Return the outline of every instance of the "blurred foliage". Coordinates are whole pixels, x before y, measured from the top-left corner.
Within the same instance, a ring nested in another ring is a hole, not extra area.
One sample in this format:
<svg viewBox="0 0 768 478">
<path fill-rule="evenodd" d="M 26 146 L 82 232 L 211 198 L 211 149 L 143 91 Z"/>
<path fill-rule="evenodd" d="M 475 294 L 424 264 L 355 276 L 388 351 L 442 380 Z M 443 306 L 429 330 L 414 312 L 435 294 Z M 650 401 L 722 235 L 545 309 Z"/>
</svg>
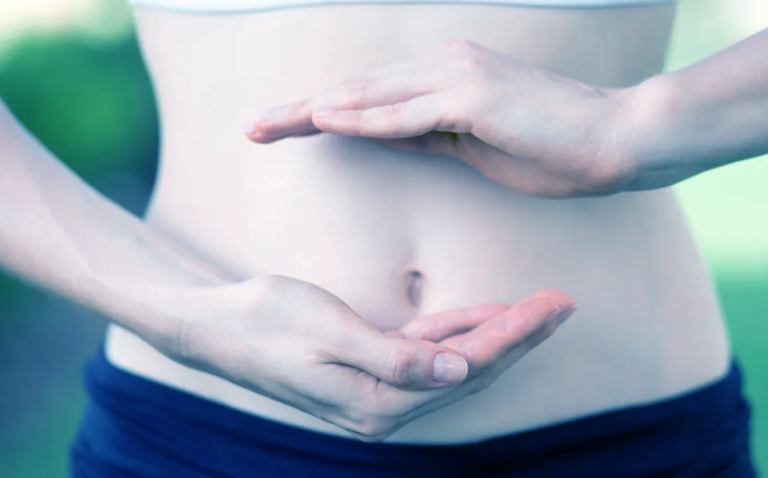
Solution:
<svg viewBox="0 0 768 478">
<path fill-rule="evenodd" d="M 768 348 L 765 341 L 768 336 L 768 270 L 764 270 L 761 275 L 741 275 L 729 273 L 714 274 L 719 297 L 727 321 L 732 347 L 744 374 L 744 388 L 746 397 L 752 408 L 752 427 L 751 448 L 757 471 L 768 472 L 768 373 L 765 366 L 768 362 Z"/>
<path fill-rule="evenodd" d="M 153 183 L 156 165 L 158 119 L 150 82 L 134 37 L 103 43 L 95 42 L 85 37 L 53 35 L 29 35 L 20 39 L 6 51 L 0 74 L 0 95 L 18 118 L 59 158 L 83 178 L 90 181 L 104 172 L 116 170 L 131 170 Z"/>
</svg>

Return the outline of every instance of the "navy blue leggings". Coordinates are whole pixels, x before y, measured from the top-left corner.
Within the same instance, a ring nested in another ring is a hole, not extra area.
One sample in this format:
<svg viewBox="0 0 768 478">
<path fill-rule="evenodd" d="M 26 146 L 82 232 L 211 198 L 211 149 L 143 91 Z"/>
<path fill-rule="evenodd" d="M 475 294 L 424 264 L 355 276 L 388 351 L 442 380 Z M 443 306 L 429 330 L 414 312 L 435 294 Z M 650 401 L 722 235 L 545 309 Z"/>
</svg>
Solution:
<svg viewBox="0 0 768 478">
<path fill-rule="evenodd" d="M 71 450 L 71 473 L 73 478 L 329 477 L 401 478 L 414 477 L 548 477 L 567 478 L 684 477 L 755 478 L 749 451 L 749 407 L 741 395 L 742 379 L 735 361 L 726 379 L 682 397 L 648 406 L 625 409 L 537 430 L 459 446 L 421 446 L 367 443 L 303 430 L 260 418 L 163 386 L 117 369 L 106 360 L 102 349 L 87 365 L 84 378 L 91 400 Z"/>
</svg>

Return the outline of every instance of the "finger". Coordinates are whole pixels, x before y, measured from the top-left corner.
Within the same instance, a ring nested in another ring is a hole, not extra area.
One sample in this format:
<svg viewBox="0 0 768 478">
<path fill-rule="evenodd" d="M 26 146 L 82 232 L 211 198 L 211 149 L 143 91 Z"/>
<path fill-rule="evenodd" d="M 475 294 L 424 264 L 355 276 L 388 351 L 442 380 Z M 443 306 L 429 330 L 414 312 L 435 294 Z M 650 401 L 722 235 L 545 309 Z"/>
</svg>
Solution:
<svg viewBox="0 0 768 478">
<path fill-rule="evenodd" d="M 389 337 L 370 327 L 349 327 L 342 332 L 343 336 L 336 339 L 328 363 L 348 365 L 362 370 L 395 387 L 412 390 L 426 389 L 446 386 L 461 382 L 466 375 L 468 368 L 466 361 L 457 353 L 449 348 L 431 342 Z"/>
<path fill-rule="evenodd" d="M 468 378 L 472 378 L 480 374 L 519 346 L 517 359 L 553 333 L 556 327 L 569 315 L 569 309 L 561 309 L 557 300 L 546 297 L 539 297 L 524 301 L 462 335 L 449 338 L 439 343 L 457 351 L 466 359 L 469 366 Z"/>
<path fill-rule="evenodd" d="M 248 122 L 245 129 L 248 138 L 257 143 L 269 143 L 294 134 L 298 131 L 313 127 L 313 112 L 318 109 L 330 108 L 335 109 L 364 109 L 379 106 L 393 105 L 422 96 L 433 94 L 443 89 L 445 81 L 452 76 L 440 65 L 444 63 L 446 58 L 460 54 L 453 48 L 438 48 L 416 59 L 406 62 L 394 62 L 367 74 L 352 78 L 311 98 L 287 104 L 261 112 Z M 436 129 L 442 131 L 465 132 L 450 129 Z"/>
<path fill-rule="evenodd" d="M 405 83 L 398 83 L 380 87 L 371 86 L 369 91 L 361 85 L 353 92 L 337 93 L 330 97 L 289 104 L 270 112 L 269 116 L 255 117 L 246 128 L 246 136 L 253 141 L 261 143 L 270 143 L 306 131 L 322 131 L 335 134 L 387 138 L 399 138 L 420 135 L 439 127 L 442 123 L 440 115 L 445 99 L 430 96 L 436 88 L 420 89 L 407 88 Z M 388 125 L 396 125 L 404 120 L 409 122 L 400 134 L 389 133 Z M 368 82 L 383 81 L 377 77 L 359 80 Z M 416 101 L 421 98 L 427 98 L 422 101 Z"/>
<path fill-rule="evenodd" d="M 463 106 L 464 100 L 460 96 L 447 92 L 438 92 L 431 94 L 417 97 L 407 101 L 359 110 L 334 110 L 326 114 L 318 109 L 313 116 L 313 122 L 317 128 L 329 133 L 352 136 L 363 136 L 375 138 L 404 138 L 423 135 L 433 130 L 456 133 L 469 133 L 472 127 L 471 105 Z"/>
<path fill-rule="evenodd" d="M 304 109 L 304 101 L 287 104 L 273 109 L 260 116 L 256 116 L 244 126 L 245 133 L 249 140 L 263 144 L 268 144 L 290 136 L 301 136 L 321 133 L 322 131 L 312 124 L 312 111 Z"/>
<path fill-rule="evenodd" d="M 545 289 L 526 300 L 508 309 L 503 313 L 483 323 L 461 337 L 452 337 L 440 343 L 466 354 L 470 368 L 469 373 L 462 384 L 438 389 L 409 392 L 383 384 L 378 388 L 376 398 L 383 410 L 392 404 L 399 404 L 400 408 L 407 411 L 402 416 L 401 422 L 406 423 L 414 418 L 441 408 L 483 388 L 489 384 L 478 381 L 484 372 L 493 380 L 537 344 L 547 337 L 557 324 L 561 323 L 575 308 L 575 302 L 568 295 L 557 289 Z"/>
<path fill-rule="evenodd" d="M 259 142 L 263 144 L 269 144 L 281 139 L 291 138 L 296 137 L 304 137 L 317 135 L 323 133 L 323 131 L 316 129 L 312 130 L 304 130 L 299 132 L 293 133 L 278 137 L 272 137 L 268 139 L 263 137 Z"/>
<path fill-rule="evenodd" d="M 308 101 L 306 107 L 314 110 L 327 108 L 348 110 L 349 109 L 364 109 L 406 101 L 416 97 L 435 93 L 441 90 L 446 80 L 445 70 L 434 66 L 425 68 L 412 66 L 389 71 L 383 74 L 373 74 L 347 81 L 335 87 L 321 95 Z"/>
<path fill-rule="evenodd" d="M 445 59 L 462 55 L 454 49 L 442 47 L 431 51 L 415 59 L 405 62 L 393 62 L 369 73 L 347 80 L 339 85 L 329 89 L 307 101 L 306 107 L 313 110 L 322 108 L 343 109 L 361 109 L 400 102 L 415 97 L 435 93 L 444 89 L 448 80 L 456 75 L 455 71 L 451 72 Z"/>
<path fill-rule="evenodd" d="M 313 128 L 309 129 L 294 133 L 293 133 L 288 136 L 293 137 L 302 137 L 311 136 L 323 133 L 323 131 Z"/>
<path fill-rule="evenodd" d="M 438 342 L 450 336 L 465 332 L 493 317 L 502 313 L 512 306 L 508 304 L 484 304 L 441 312 L 416 318 L 401 328 L 400 331 L 405 338 L 426 340 L 432 342 Z"/>
<path fill-rule="evenodd" d="M 574 299 L 563 291 L 556 288 L 546 288 L 538 291 L 526 299 L 520 302 L 521 304 L 529 300 L 532 300 L 540 298 L 546 298 L 554 300 L 565 314 L 566 313 L 570 314 L 578 308 Z M 561 320 L 565 320 L 566 317 L 562 317 Z"/>
<path fill-rule="evenodd" d="M 466 332 L 483 323 L 491 318 L 507 311 L 512 305 L 500 304 L 484 304 L 422 316 L 415 319 L 399 329 L 401 336 L 405 338 L 426 340 L 433 342 L 439 342 L 451 336 Z M 539 291 L 525 301 L 540 298 L 548 298 L 554 300 L 562 310 L 575 309 L 575 304 L 572 298 L 559 289 L 550 288 Z"/>
<path fill-rule="evenodd" d="M 460 337 L 452 337 L 440 343 L 460 352 L 468 359 L 469 371 L 467 376 L 459 385 L 415 392 L 410 392 L 383 384 L 377 390 L 377 398 L 385 409 L 388 404 L 399 403 L 408 411 L 404 416 L 404 423 L 415 417 L 443 407 L 462 397 L 488 386 L 477 381 L 484 373 L 493 380 L 526 353 L 551 334 L 555 327 L 569 316 L 575 308 L 575 301 L 559 289 L 544 289 L 528 299 L 523 301 L 491 319 L 484 322 Z"/>
<path fill-rule="evenodd" d="M 315 109 L 328 107 L 339 108 L 346 104 L 344 100 L 338 101 L 345 93 L 349 96 L 364 91 L 366 84 L 370 84 L 377 77 L 403 71 L 416 69 L 425 65 L 425 60 L 410 62 L 395 62 L 367 74 L 352 78 L 311 98 L 283 105 L 263 111 L 257 114 L 245 125 L 246 136 L 254 142 L 263 143 L 270 143 L 289 136 L 297 136 L 296 131 L 311 130 L 321 132 L 312 124 L 312 114 Z"/>
</svg>

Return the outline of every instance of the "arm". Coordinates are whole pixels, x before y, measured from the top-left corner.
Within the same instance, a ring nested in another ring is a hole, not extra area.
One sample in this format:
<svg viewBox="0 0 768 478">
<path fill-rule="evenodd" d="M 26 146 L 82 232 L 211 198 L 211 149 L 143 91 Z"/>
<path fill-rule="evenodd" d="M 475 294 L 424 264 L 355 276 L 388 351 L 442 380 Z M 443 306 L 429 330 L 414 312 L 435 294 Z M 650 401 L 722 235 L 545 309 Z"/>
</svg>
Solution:
<svg viewBox="0 0 768 478">
<path fill-rule="evenodd" d="M 353 78 L 318 95 L 260 112 L 246 128 L 246 134 L 253 142 L 266 144 L 293 136 L 303 136 L 321 132 L 374 138 L 377 143 L 409 152 L 447 155 L 462 160 L 499 184 L 532 195 L 546 197 L 602 196 L 623 191 L 653 189 L 671 185 L 706 170 L 768 152 L 768 29 L 721 52 L 679 72 L 653 77 L 634 87 L 622 89 L 596 87 L 535 68 L 505 54 L 464 39 L 451 40 L 423 58 L 388 65 L 365 76 Z"/>
<path fill-rule="evenodd" d="M 234 282 L 233 278 L 200 259 L 181 246 L 102 196 L 60 162 L 20 125 L 0 100 L 0 266 L 19 277 L 65 297 L 102 314 L 154 344 L 166 349 L 172 348 L 178 326 L 166 315 L 157 313 L 146 300 L 160 287 L 211 286 Z"/>
<path fill-rule="evenodd" d="M 629 157 L 636 168 L 635 177 L 624 186 L 624 190 L 639 190 L 667 186 L 702 172 L 738 161 L 768 153 L 768 28 L 704 60 L 678 71 L 650 78 L 639 85 L 618 93 L 625 106 L 614 123 L 616 140 L 614 145 L 620 156 Z"/>
<path fill-rule="evenodd" d="M 493 304 L 458 309 L 416 319 L 406 329 L 385 334 L 373 328 L 336 296 L 315 285 L 284 276 L 266 274 L 250 280 L 237 281 L 198 258 L 135 217 L 105 199 L 59 162 L 15 120 L 0 102 L 0 266 L 25 279 L 97 311 L 141 337 L 165 355 L 188 366 L 208 372 L 344 428 L 363 440 L 380 440 L 417 417 L 447 405 L 489 385 L 509 366 L 546 338 L 573 312 L 573 300 L 559 290 L 547 290 L 516 306 Z"/>
</svg>

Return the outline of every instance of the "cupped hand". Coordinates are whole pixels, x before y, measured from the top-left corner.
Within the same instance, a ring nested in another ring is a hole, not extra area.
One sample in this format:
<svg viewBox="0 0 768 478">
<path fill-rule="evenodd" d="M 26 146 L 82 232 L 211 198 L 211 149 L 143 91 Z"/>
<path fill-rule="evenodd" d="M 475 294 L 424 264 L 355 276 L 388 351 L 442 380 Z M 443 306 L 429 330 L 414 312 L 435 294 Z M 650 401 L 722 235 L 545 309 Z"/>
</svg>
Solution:
<svg viewBox="0 0 768 478">
<path fill-rule="evenodd" d="M 399 330 L 383 333 L 371 326 L 340 299 L 321 287 L 296 279 L 278 275 L 268 275 L 249 281 L 207 289 L 206 307 L 194 306 L 197 314 L 193 320 L 186 321 L 177 360 L 186 365 L 211 373 L 343 428 L 363 441 L 379 441 L 414 419 L 485 388 L 513 363 L 551 334 L 574 309 L 574 301 L 560 290 L 548 289 L 517 305 L 489 304 L 452 310 L 418 318 Z"/>
<path fill-rule="evenodd" d="M 447 155 L 468 163 L 494 182 L 528 194 L 544 197 L 600 196 L 619 192 L 636 172 L 629 156 L 617 154 L 611 127 L 621 116 L 624 90 L 594 87 L 526 65 L 510 56 L 467 40 L 453 40 L 415 61 L 391 64 L 369 74 L 349 80 L 316 96 L 259 113 L 247 127 L 247 137 L 257 143 L 269 143 L 291 136 L 306 136 L 324 132 L 342 135 L 370 137 L 382 145 L 409 152 Z"/>
</svg>

